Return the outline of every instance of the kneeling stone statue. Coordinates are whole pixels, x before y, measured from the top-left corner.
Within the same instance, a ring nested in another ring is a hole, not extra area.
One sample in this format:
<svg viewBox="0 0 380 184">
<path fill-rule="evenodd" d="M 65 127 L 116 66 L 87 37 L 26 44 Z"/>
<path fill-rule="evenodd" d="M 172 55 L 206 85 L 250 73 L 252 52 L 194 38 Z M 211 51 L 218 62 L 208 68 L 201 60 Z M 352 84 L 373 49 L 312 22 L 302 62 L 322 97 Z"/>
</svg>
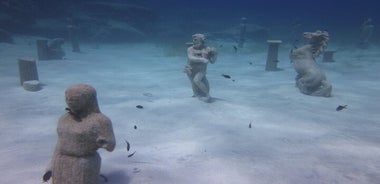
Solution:
<svg viewBox="0 0 380 184">
<path fill-rule="evenodd" d="M 101 163 L 101 159 L 97 151 L 100 147 L 112 152 L 115 147 L 115 137 L 110 119 L 101 113 L 98 106 L 96 94 L 96 90 L 88 84 L 78 84 L 68 88 L 65 93 L 66 101 L 68 108 L 65 108 L 68 112 L 61 116 L 58 122 L 57 130 L 58 138 L 53 157 L 43 178 L 44 182 L 52 178 L 52 184 L 97 184 L 99 179 L 99 175 Z"/>
<path fill-rule="evenodd" d="M 303 93 L 307 95 L 316 96 L 330 97 L 332 90 L 332 84 L 328 83 L 326 77 L 324 73 L 318 66 L 315 60 L 324 50 L 327 46 L 327 44 L 329 37 L 328 33 L 325 31 L 317 31 L 315 32 L 305 32 L 303 35 L 304 37 L 309 43 L 299 48 L 292 49 L 290 53 L 290 58 L 293 63 L 295 69 L 297 73 L 296 80 L 296 85 L 299 89 L 301 93 Z"/>
</svg>

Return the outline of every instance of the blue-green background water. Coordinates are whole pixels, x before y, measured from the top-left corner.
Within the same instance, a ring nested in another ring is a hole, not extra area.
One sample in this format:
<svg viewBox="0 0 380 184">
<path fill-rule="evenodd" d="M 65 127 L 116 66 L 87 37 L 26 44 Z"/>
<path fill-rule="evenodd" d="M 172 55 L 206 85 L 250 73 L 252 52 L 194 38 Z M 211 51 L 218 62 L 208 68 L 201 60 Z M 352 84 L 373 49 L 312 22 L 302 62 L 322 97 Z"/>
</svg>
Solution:
<svg viewBox="0 0 380 184">
<path fill-rule="evenodd" d="M 102 41 L 113 41 L 117 40 L 132 41 L 154 41 L 163 36 L 168 40 L 178 40 L 192 33 L 199 32 L 205 33 L 219 31 L 238 24 L 241 17 L 246 17 L 248 23 L 262 26 L 268 29 L 268 38 L 276 38 L 287 37 L 296 27 L 300 31 L 328 30 L 335 40 L 344 41 L 355 39 L 364 20 L 372 17 L 375 28 L 379 23 L 380 17 L 378 1 L 372 0 L 358 1 L 360 0 L 334 1 L 324 0 L 320 1 L 300 0 L 285 1 L 281 0 L 251 1 L 246 0 L 208 1 L 192 0 L 194 1 L 166 0 L 159 1 L 153 0 L 130 0 L 95 1 L 85 0 L 80 1 L 32 0 L 3 0 L 0 4 L 0 28 L 14 34 L 30 34 L 53 37 L 65 37 L 66 30 L 55 28 L 67 24 L 64 20 L 69 17 L 75 19 L 80 26 L 83 40 L 98 39 L 90 37 L 101 34 L 94 31 L 109 26 L 104 20 L 116 20 L 129 25 L 145 35 L 141 38 L 135 40 L 122 35 L 129 32 L 116 33 L 112 31 L 106 30 L 107 34 L 118 35 L 113 37 L 107 37 Z M 380 34 L 373 34 L 372 42 L 378 42 Z M 134 6 L 139 8 L 129 9 L 117 8 L 124 6 Z M 42 19 L 52 19 L 56 22 L 38 22 Z M 94 6 L 95 2 L 104 4 Z"/>
</svg>

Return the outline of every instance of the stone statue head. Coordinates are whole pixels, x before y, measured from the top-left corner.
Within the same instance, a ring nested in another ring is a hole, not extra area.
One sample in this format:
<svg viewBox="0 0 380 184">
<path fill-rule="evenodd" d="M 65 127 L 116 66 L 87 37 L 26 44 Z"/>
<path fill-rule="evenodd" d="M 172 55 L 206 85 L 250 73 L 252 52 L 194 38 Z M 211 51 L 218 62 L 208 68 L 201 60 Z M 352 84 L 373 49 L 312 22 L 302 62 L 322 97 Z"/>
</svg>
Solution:
<svg viewBox="0 0 380 184">
<path fill-rule="evenodd" d="M 308 41 L 312 48 L 312 53 L 314 58 L 320 55 L 324 50 L 327 46 L 328 41 L 329 39 L 329 35 L 327 31 L 322 31 L 318 30 L 314 32 L 307 32 L 303 33 L 303 37 Z"/>
<path fill-rule="evenodd" d="M 206 37 L 204 36 L 206 35 L 200 34 L 195 34 L 193 35 L 192 36 L 192 40 L 194 49 L 195 48 L 200 48 L 204 47 Z"/>
<path fill-rule="evenodd" d="M 100 112 L 97 101 L 96 92 L 96 90 L 91 86 L 87 84 L 78 84 L 76 85 L 70 86 L 65 92 L 65 97 L 66 103 L 68 107 L 72 112 L 81 116 L 86 116 L 91 113 L 96 112 Z"/>
</svg>

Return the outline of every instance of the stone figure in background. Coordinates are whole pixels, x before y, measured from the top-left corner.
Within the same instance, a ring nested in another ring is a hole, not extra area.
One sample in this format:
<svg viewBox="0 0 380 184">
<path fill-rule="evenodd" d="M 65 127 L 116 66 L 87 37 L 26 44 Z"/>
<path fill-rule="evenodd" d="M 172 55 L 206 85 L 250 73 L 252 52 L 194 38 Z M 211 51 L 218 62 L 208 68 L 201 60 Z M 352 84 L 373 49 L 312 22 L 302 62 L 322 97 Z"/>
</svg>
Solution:
<svg viewBox="0 0 380 184">
<path fill-rule="evenodd" d="M 48 40 L 44 39 L 40 39 L 36 41 L 37 45 L 37 49 L 38 59 L 41 60 L 45 60 L 62 59 L 65 55 L 65 53 L 63 49 L 62 50 L 62 46 L 64 43 L 64 39 L 62 38 L 54 38 L 56 39 Z"/>
<path fill-rule="evenodd" d="M 373 19 L 369 18 L 363 22 L 360 28 L 360 39 L 359 46 L 362 48 L 368 48 L 369 44 L 369 41 L 372 36 L 374 27 L 373 23 L 372 25 L 372 20 Z"/>
<path fill-rule="evenodd" d="M 68 23 L 67 27 L 68 31 L 68 35 L 71 42 L 72 47 L 72 51 L 75 52 L 80 52 L 79 41 L 78 43 L 79 33 L 78 35 L 79 30 L 79 26 L 77 22 L 72 18 L 67 18 Z"/>
<path fill-rule="evenodd" d="M 115 137 L 110 119 L 101 113 L 98 106 L 96 94 L 96 90 L 92 86 L 85 84 L 80 84 L 69 87 L 65 92 L 65 97 L 68 108 L 65 110 L 69 111 L 60 117 L 57 127 L 58 138 L 53 157 L 43 178 L 44 181 L 48 181 L 51 175 L 53 184 L 97 184 L 101 165 L 101 159 L 97 151 L 99 148 L 103 148 L 110 152 L 114 150 L 115 146 Z"/>
<path fill-rule="evenodd" d="M 329 39 L 329 34 L 325 31 L 318 31 L 314 32 L 305 32 L 303 35 L 304 37 L 309 43 L 299 48 L 292 49 L 290 54 L 290 58 L 293 63 L 295 69 L 297 73 L 296 80 L 296 85 L 302 93 L 309 95 L 315 96 L 319 96 L 330 97 L 332 90 L 332 85 L 326 81 L 326 77 L 324 73 L 318 66 L 315 60 L 324 50 L 327 46 L 327 43 Z"/>
<path fill-rule="evenodd" d="M 52 59 L 61 59 L 65 56 L 65 52 L 63 51 L 62 46 L 64 43 L 65 42 L 63 38 L 57 38 L 50 40 L 48 43 L 49 54 Z"/>
<path fill-rule="evenodd" d="M 215 63 L 217 58 L 217 53 L 215 49 L 205 45 L 205 35 L 201 34 L 194 34 L 192 37 L 192 45 L 187 50 L 188 62 L 186 66 L 184 71 L 188 76 L 190 80 L 192 87 L 193 93 L 193 97 L 197 97 L 201 100 L 206 102 L 210 102 L 211 98 L 209 93 L 210 89 L 208 81 L 206 77 L 207 65 L 209 63 Z"/>
</svg>

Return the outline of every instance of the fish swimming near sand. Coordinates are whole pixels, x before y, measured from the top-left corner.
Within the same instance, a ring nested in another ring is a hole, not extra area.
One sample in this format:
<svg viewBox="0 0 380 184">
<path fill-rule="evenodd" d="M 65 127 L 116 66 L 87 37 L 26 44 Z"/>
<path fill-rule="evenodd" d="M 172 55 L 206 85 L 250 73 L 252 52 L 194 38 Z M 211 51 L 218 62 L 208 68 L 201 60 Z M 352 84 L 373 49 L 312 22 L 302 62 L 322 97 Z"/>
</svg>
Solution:
<svg viewBox="0 0 380 184">
<path fill-rule="evenodd" d="M 224 78 L 231 79 L 231 77 L 232 76 L 225 74 L 220 75 L 224 77 Z"/>
<path fill-rule="evenodd" d="M 143 109 L 143 106 L 141 105 L 137 105 L 136 108 L 141 109 Z"/>
<path fill-rule="evenodd" d="M 126 139 L 125 142 L 127 146 L 127 151 L 131 150 L 130 149 L 130 144 Z"/>
<path fill-rule="evenodd" d="M 136 152 L 135 150 L 133 153 L 128 155 L 128 158 L 133 156 Z"/>
<path fill-rule="evenodd" d="M 149 93 L 143 93 L 144 96 L 149 97 L 153 97 L 153 94 Z"/>
<path fill-rule="evenodd" d="M 234 53 L 237 53 L 238 49 L 235 45 L 234 47 L 233 45 Z"/>
<path fill-rule="evenodd" d="M 43 182 L 47 182 L 51 177 L 52 175 L 52 171 L 47 171 L 43 176 L 42 180 L 43 178 Z"/>
<path fill-rule="evenodd" d="M 336 109 L 336 111 L 340 111 L 347 108 L 347 105 L 339 105 Z"/>
<path fill-rule="evenodd" d="M 75 120 L 81 121 L 81 119 L 79 115 L 71 110 L 71 109 L 66 107 L 65 109 L 69 114 L 73 116 Z"/>
</svg>

